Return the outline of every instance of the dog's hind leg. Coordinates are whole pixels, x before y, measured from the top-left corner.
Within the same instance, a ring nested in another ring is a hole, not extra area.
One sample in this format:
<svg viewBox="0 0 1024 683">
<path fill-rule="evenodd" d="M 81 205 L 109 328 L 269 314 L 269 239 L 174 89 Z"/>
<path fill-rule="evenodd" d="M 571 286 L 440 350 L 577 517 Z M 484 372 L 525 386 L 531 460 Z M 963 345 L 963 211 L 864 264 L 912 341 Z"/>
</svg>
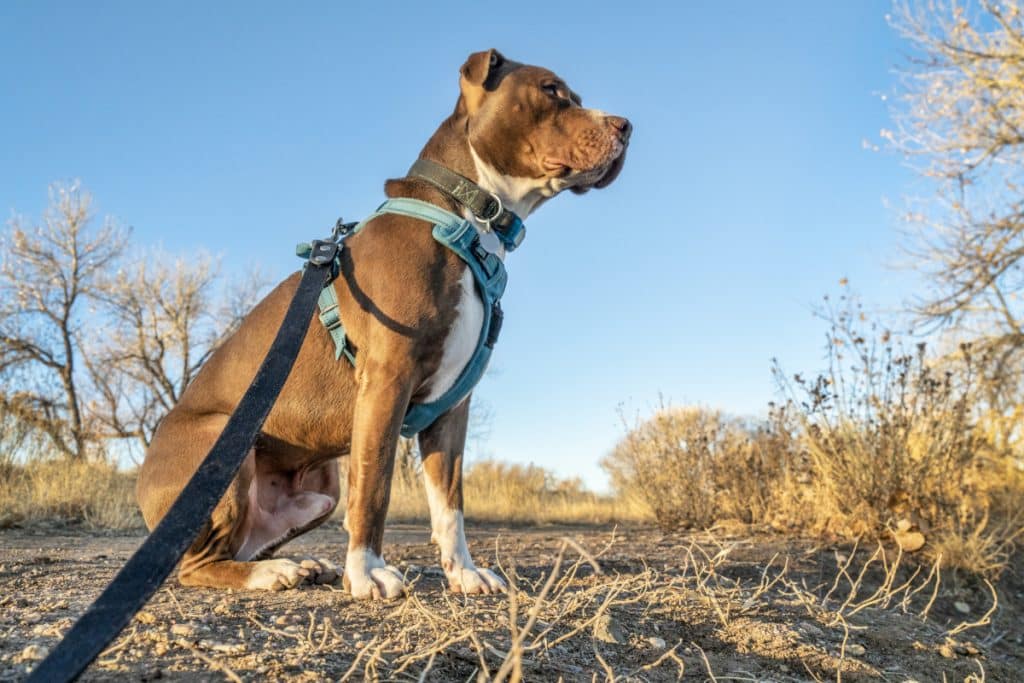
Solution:
<svg viewBox="0 0 1024 683">
<path fill-rule="evenodd" d="M 468 398 L 418 435 L 423 462 L 425 485 L 431 518 L 432 538 L 439 545 L 442 566 L 452 591 L 469 594 L 503 592 L 506 588 L 503 580 L 489 570 L 476 567 L 469 553 L 464 530 L 462 483 L 462 463 L 467 430 L 470 402 Z"/>
<path fill-rule="evenodd" d="M 281 559 L 254 561 L 240 552 L 260 521 L 255 497 L 256 455 L 251 451 L 225 494 L 183 558 L 178 575 L 183 585 L 244 589 L 280 590 L 293 587 L 317 571 L 315 567 L 304 567 L 290 560 Z M 139 475 L 137 494 L 147 525 L 152 529 L 159 523 L 222 431 L 228 417 L 221 415 L 198 416 L 176 409 L 165 418 L 151 444 Z M 322 495 L 314 501 L 321 507 L 308 513 L 318 524 L 333 508 L 333 500 L 328 506 L 327 496 Z"/>
</svg>

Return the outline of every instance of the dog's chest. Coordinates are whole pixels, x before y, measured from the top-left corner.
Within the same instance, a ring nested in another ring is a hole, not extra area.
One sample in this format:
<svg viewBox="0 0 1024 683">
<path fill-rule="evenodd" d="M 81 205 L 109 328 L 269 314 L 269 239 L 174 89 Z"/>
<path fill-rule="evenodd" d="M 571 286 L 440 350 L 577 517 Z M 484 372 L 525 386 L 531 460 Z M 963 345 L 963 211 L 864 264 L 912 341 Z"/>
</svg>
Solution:
<svg viewBox="0 0 1024 683">
<path fill-rule="evenodd" d="M 427 395 L 423 402 L 427 404 L 438 399 L 454 385 L 474 354 L 483 328 L 485 311 L 484 304 L 478 292 L 472 271 L 467 267 L 460 278 L 458 294 L 459 298 L 455 310 L 455 318 L 445 338 L 441 361 L 437 369 L 426 381 Z"/>
</svg>

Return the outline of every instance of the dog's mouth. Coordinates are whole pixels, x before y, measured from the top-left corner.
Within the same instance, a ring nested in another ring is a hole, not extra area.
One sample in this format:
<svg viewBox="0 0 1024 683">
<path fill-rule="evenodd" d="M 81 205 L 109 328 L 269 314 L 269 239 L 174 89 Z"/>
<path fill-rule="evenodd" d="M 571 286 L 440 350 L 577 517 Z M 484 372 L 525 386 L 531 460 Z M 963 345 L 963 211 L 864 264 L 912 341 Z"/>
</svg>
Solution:
<svg viewBox="0 0 1024 683">
<path fill-rule="evenodd" d="M 610 155 L 598 164 L 585 169 L 578 169 L 563 161 L 555 159 L 547 159 L 544 163 L 545 170 L 553 177 L 563 179 L 568 189 L 577 194 L 582 194 L 592 189 L 601 189 L 611 184 L 616 178 L 623 168 L 628 144 L 620 142 L 615 145 Z"/>
</svg>

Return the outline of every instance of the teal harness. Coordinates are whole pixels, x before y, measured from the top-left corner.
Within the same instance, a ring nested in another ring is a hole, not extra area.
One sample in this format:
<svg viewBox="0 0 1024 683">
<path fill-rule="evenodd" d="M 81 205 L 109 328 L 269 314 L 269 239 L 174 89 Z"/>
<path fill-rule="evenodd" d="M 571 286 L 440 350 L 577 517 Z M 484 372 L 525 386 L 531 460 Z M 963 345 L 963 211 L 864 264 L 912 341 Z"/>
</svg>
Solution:
<svg viewBox="0 0 1024 683">
<path fill-rule="evenodd" d="M 457 254 L 471 270 L 484 306 L 484 321 L 474 353 L 454 384 L 440 397 L 432 402 L 410 405 L 402 424 L 401 435 L 411 437 L 430 425 L 439 417 L 462 402 L 470 393 L 484 374 L 500 331 L 503 316 L 499 302 L 507 282 L 507 274 L 502 260 L 481 245 L 479 231 L 470 221 L 430 203 L 408 198 L 397 198 L 386 201 L 370 216 L 344 231 L 338 242 L 361 230 L 375 218 L 384 214 L 395 214 L 421 220 L 433 224 L 432 234 L 435 240 Z M 319 297 L 320 321 L 328 331 L 335 345 L 335 359 L 345 357 L 354 367 L 356 359 L 354 351 L 348 343 L 344 326 L 340 318 L 336 293 L 332 282 L 323 289 Z M 521 241 L 525 229 L 517 216 L 512 230 L 494 231 L 507 250 L 514 249 Z M 307 257 L 310 245 L 299 245 L 297 255 Z M 335 270 L 337 276 L 340 248 Z"/>
</svg>

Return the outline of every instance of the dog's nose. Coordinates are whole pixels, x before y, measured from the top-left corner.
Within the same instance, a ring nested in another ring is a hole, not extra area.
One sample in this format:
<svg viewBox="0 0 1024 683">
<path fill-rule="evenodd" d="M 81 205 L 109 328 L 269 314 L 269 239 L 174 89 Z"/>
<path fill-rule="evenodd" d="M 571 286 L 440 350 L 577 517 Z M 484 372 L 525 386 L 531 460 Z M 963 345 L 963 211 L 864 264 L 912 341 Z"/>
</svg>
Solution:
<svg viewBox="0 0 1024 683">
<path fill-rule="evenodd" d="M 620 139 L 624 142 L 628 141 L 632 130 L 632 126 L 629 120 L 623 117 L 615 116 L 606 116 L 605 120 L 608 125 L 618 132 Z"/>
</svg>

